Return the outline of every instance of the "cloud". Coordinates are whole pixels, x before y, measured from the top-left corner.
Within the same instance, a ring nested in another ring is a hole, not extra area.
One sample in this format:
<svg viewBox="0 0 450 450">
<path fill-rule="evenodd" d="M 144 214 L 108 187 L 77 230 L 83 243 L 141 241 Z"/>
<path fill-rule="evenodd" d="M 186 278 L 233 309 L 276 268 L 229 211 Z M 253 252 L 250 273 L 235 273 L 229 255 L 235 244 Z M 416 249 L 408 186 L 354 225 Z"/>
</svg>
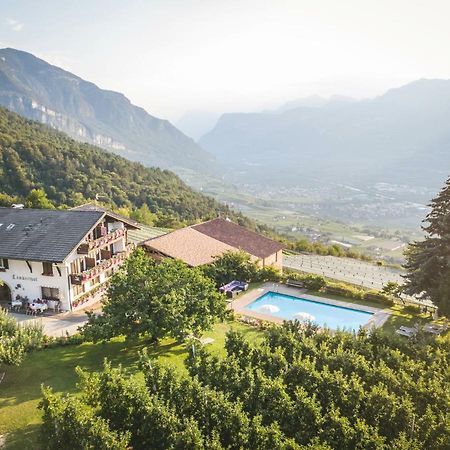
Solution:
<svg viewBox="0 0 450 450">
<path fill-rule="evenodd" d="M 19 32 L 23 30 L 24 24 L 12 18 L 9 18 L 5 20 L 10 29 L 16 32 Z"/>
</svg>

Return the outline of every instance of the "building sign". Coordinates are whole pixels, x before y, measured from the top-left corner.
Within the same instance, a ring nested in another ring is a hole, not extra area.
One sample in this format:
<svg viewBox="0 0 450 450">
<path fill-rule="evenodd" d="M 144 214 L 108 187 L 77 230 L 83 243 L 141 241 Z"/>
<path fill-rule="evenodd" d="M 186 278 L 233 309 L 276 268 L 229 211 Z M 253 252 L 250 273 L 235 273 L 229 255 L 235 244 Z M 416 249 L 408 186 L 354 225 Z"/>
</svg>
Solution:
<svg viewBox="0 0 450 450">
<path fill-rule="evenodd" d="M 35 277 L 31 277 L 16 275 L 13 274 L 12 278 L 15 280 L 30 281 L 37 282 L 37 278 Z"/>
</svg>

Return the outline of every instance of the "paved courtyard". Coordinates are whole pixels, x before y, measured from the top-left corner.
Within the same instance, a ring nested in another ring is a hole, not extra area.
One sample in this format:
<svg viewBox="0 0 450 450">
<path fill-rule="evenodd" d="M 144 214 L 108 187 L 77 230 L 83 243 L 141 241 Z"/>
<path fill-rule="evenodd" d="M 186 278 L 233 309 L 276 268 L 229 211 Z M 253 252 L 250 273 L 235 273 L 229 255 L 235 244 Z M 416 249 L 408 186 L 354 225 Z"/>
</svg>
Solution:
<svg viewBox="0 0 450 450">
<path fill-rule="evenodd" d="M 283 255 L 283 266 L 287 268 L 294 269 L 335 279 L 368 288 L 381 289 L 388 281 L 394 281 L 403 285 L 402 271 L 394 268 L 383 266 L 378 266 L 372 263 L 350 258 L 304 254 L 297 255 Z"/>
<path fill-rule="evenodd" d="M 71 335 L 76 333 L 79 327 L 83 326 L 87 321 L 86 310 L 100 311 L 100 303 L 98 302 L 95 304 L 89 305 L 89 307 L 78 310 L 74 312 L 69 312 L 50 315 L 36 316 L 32 316 L 21 313 L 10 312 L 11 317 L 12 316 L 20 323 L 36 321 L 43 324 L 44 334 L 50 336 L 57 337 Z"/>
</svg>

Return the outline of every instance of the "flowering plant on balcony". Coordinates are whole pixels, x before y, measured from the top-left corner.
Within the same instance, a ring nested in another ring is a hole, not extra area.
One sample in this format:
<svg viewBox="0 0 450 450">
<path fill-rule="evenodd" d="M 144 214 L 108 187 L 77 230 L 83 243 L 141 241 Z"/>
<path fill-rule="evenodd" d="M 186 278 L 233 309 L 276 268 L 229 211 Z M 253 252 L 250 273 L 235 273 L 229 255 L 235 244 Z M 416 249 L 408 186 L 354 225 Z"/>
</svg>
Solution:
<svg viewBox="0 0 450 450">
<path fill-rule="evenodd" d="M 90 249 L 99 248 L 119 238 L 125 234 L 125 229 L 118 229 L 113 231 L 102 237 L 90 242 L 89 247 Z"/>
<path fill-rule="evenodd" d="M 81 276 L 83 282 L 87 281 L 114 266 L 122 263 L 128 256 L 135 247 L 135 244 L 128 244 L 125 249 L 125 250 L 117 254 L 111 258 L 102 262 L 98 265 L 92 268 L 82 272 Z"/>
</svg>

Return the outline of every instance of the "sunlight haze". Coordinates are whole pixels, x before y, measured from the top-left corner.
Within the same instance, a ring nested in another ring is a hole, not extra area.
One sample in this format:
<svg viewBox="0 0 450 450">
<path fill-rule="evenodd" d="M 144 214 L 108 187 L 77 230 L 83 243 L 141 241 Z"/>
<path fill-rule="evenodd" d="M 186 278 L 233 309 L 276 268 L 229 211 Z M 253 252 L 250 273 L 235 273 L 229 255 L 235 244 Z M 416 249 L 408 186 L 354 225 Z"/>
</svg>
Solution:
<svg viewBox="0 0 450 450">
<path fill-rule="evenodd" d="M 123 92 L 134 103 L 145 108 L 152 114 L 175 121 L 188 110 L 203 110 L 219 113 L 234 111 L 253 111 L 275 108 L 287 101 L 314 94 L 326 96 L 337 94 L 358 98 L 378 95 L 390 88 L 421 78 L 450 78 L 450 62 L 445 47 L 450 41 L 448 22 L 450 7 L 447 1 L 348 1 L 344 3 L 333 1 L 168 1 L 82 1 L 73 2 L 49 1 L 1 0 L 0 45 L 29 51 L 104 88 Z"/>
</svg>

